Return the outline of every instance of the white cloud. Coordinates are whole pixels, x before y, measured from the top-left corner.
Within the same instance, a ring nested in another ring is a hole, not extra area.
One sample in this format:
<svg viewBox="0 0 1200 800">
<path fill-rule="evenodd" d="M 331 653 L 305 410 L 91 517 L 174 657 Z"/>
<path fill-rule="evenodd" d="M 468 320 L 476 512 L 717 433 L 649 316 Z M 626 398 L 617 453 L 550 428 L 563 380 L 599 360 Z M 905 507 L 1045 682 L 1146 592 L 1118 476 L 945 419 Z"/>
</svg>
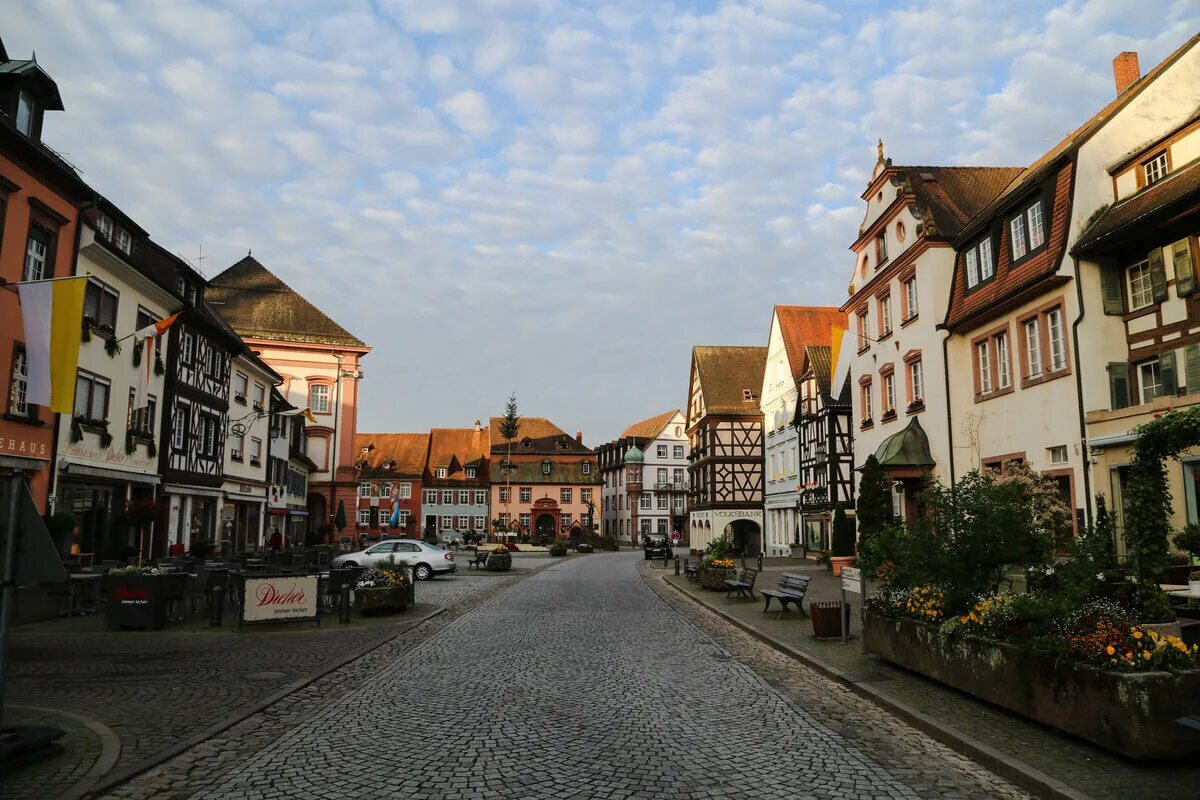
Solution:
<svg viewBox="0 0 1200 800">
<path fill-rule="evenodd" d="M 451 118 L 459 128 L 474 136 L 485 137 L 494 131 L 497 124 L 491 113 L 487 98 L 480 92 L 467 90 L 460 92 L 440 102 L 437 107 Z"/>
</svg>

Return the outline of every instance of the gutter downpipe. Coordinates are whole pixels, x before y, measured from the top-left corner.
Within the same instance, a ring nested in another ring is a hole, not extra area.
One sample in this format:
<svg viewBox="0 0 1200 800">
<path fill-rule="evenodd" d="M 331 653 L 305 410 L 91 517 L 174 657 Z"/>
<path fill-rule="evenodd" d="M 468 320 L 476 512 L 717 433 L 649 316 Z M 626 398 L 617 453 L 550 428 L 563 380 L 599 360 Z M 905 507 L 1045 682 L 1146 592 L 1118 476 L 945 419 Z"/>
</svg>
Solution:
<svg viewBox="0 0 1200 800">
<path fill-rule="evenodd" d="M 334 405 L 334 426 L 330 462 L 331 477 L 330 482 L 330 491 L 329 520 L 331 527 L 336 517 L 336 488 L 338 461 L 340 457 L 337 449 L 340 411 L 340 389 L 342 378 L 342 370 L 343 358 L 341 354 L 335 352 L 336 366 Z M 339 547 L 340 545 L 341 532 L 339 529 L 337 533 Z M 357 506 L 355 512 L 357 520 Z M 330 545 L 335 544 L 331 540 Z"/>
<path fill-rule="evenodd" d="M 1078 257 L 1072 255 L 1078 306 L 1078 315 L 1072 326 L 1072 335 L 1076 358 L 1076 368 L 1075 373 L 1077 389 L 1077 404 L 1081 439 L 1082 465 L 1085 498 L 1085 512 L 1087 524 L 1093 524 L 1092 495 L 1090 469 L 1091 464 L 1090 455 L 1088 451 L 1082 381 L 1082 371 L 1080 364 L 1079 328 L 1085 315 L 1085 309 Z"/>
<path fill-rule="evenodd" d="M 944 332 L 942 342 L 943 370 L 947 426 L 949 471 L 951 488 L 956 484 L 954 453 L 954 442 L 952 416 L 948 352 L 948 345 L 950 333 L 942 324 L 936 328 Z"/>
</svg>

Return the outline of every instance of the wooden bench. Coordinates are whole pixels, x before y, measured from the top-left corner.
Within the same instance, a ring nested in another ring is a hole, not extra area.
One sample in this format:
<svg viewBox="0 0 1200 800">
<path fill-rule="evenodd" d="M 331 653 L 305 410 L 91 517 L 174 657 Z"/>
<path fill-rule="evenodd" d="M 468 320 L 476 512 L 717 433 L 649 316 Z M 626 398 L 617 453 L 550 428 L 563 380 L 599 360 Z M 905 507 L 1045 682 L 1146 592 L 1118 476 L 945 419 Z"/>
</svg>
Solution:
<svg viewBox="0 0 1200 800">
<path fill-rule="evenodd" d="M 744 568 L 736 578 L 732 579 L 725 579 L 724 583 L 728 588 L 726 597 L 729 599 L 730 595 L 736 593 L 736 598 L 744 598 L 752 600 L 758 599 L 754 596 L 753 588 L 759 570 L 752 568 Z"/>
<path fill-rule="evenodd" d="M 685 559 L 683 566 L 683 574 L 690 580 L 696 579 L 699 566 L 699 561 L 693 562 Z"/>
<path fill-rule="evenodd" d="M 477 549 L 474 557 L 468 560 L 468 568 L 477 567 L 482 568 L 486 568 L 486 563 L 491 551 Z"/>
<path fill-rule="evenodd" d="M 789 603 L 794 603 L 797 609 L 802 615 L 807 616 L 801 605 L 812 577 L 791 573 L 783 573 L 776 589 L 759 589 L 760 593 L 764 596 L 765 602 L 762 614 L 767 612 L 772 598 L 778 599 L 780 607 L 779 619 L 786 610 Z"/>
</svg>

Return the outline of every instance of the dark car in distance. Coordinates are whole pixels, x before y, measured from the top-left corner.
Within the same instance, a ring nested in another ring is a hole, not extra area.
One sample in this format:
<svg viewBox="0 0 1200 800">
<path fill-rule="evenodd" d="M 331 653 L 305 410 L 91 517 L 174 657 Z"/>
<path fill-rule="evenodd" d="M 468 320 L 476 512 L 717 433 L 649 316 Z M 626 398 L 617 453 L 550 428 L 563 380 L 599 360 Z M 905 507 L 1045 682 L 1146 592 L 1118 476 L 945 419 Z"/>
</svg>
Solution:
<svg viewBox="0 0 1200 800">
<path fill-rule="evenodd" d="M 666 534 L 650 534 L 642 537 L 642 541 L 644 554 L 646 561 L 655 558 L 669 558 L 672 554 L 670 541 Z"/>
</svg>

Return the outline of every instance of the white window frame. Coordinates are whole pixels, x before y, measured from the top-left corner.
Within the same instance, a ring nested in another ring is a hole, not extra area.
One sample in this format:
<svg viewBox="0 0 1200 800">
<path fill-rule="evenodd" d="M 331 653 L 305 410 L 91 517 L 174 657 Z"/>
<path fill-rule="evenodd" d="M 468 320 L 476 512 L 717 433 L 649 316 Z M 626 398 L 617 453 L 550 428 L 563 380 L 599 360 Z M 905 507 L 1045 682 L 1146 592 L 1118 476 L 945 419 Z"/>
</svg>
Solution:
<svg viewBox="0 0 1200 800">
<path fill-rule="evenodd" d="M 1011 363 L 1009 345 L 1006 333 L 1000 333 L 994 337 L 997 357 L 997 388 L 1001 390 L 1010 388 L 1012 384 L 1011 377 Z"/>
<path fill-rule="evenodd" d="M 1029 249 L 1026 237 L 1026 227 L 1024 214 L 1019 214 L 1009 220 L 1011 257 L 1013 262 L 1018 261 L 1026 255 Z"/>
<path fill-rule="evenodd" d="M 518 519 L 520 527 L 527 530 L 530 528 L 531 520 L 531 513 L 521 513 Z"/>
<path fill-rule="evenodd" d="M 668 456 L 668 446 L 664 444 L 660 444 L 656 446 L 656 453 L 658 458 L 662 459 L 666 459 Z"/>
<path fill-rule="evenodd" d="M 918 300 L 916 288 L 916 279 L 915 276 L 904 282 L 905 297 L 907 308 L 907 313 L 904 320 L 909 320 L 918 315 Z"/>
<path fill-rule="evenodd" d="M 454 505 L 454 490 L 443 489 L 441 492 L 441 505 Z"/>
<path fill-rule="evenodd" d="M 310 410 L 314 413 L 330 413 L 331 396 L 330 387 L 325 384 L 313 384 L 309 386 L 309 402 Z"/>
<path fill-rule="evenodd" d="M 656 505 L 658 510 L 664 511 L 669 510 L 669 496 L 666 494 L 658 494 L 656 497 Z"/>
<path fill-rule="evenodd" d="M 1142 404 L 1148 403 L 1157 398 L 1163 396 L 1160 361 L 1157 357 L 1148 361 L 1138 364 L 1138 387 Z M 1153 394 L 1147 391 L 1150 387 L 1154 387 Z M 1152 376 L 1153 381 L 1147 379 Z"/>
<path fill-rule="evenodd" d="M 592 501 L 592 489 L 583 488 L 585 489 L 581 489 L 581 502 L 586 504 Z"/>
<path fill-rule="evenodd" d="M 1046 312 L 1046 320 L 1050 353 L 1050 370 L 1055 373 L 1066 369 L 1067 361 L 1065 335 L 1062 312 L 1061 308 L 1054 308 Z"/>
<path fill-rule="evenodd" d="M 1040 320 L 1036 317 L 1024 322 L 1026 360 L 1029 379 L 1042 377 L 1043 371 L 1042 355 L 1040 348 Z"/>
<path fill-rule="evenodd" d="M 366 498 L 370 496 L 370 484 L 366 482 L 360 482 L 358 485 L 358 492 L 357 496 L 360 498 Z"/>
<path fill-rule="evenodd" d="M 880 298 L 880 336 L 882 337 L 891 333 L 893 329 L 892 325 L 891 306 L 891 298 L 890 293 Z"/>
<path fill-rule="evenodd" d="M 592 467 L 591 463 L 585 461 L 582 465 L 582 475 L 590 475 Z"/>
<path fill-rule="evenodd" d="M 411 499 L 412 493 L 412 487 L 410 482 L 403 482 L 399 484 L 399 495 L 400 499 Z"/>
<path fill-rule="evenodd" d="M 673 445 L 673 458 L 677 459 L 681 459 L 685 457 L 685 449 L 683 445 Z"/>
<path fill-rule="evenodd" d="M 917 360 L 909 364 L 909 379 L 913 402 L 923 402 L 924 397 L 923 388 L 923 365 L 921 360 Z"/>
<path fill-rule="evenodd" d="M 27 281 L 42 280 L 49 274 L 48 270 L 50 243 L 53 239 L 53 234 L 40 227 L 31 226 L 27 235 L 27 241 L 23 267 L 22 280 Z M 45 241 L 40 240 L 35 234 L 45 237 Z"/>
<path fill-rule="evenodd" d="M 487 527 L 485 515 L 475 515 L 474 518 L 473 530 L 484 531 Z"/>
<path fill-rule="evenodd" d="M 453 529 L 454 515 L 439 515 L 439 529 L 444 531 Z"/>
<path fill-rule="evenodd" d="M 984 394 L 990 393 L 993 389 L 990 359 L 990 351 L 989 342 L 985 340 L 976 344 L 976 359 L 978 364 L 980 392 Z"/>
<path fill-rule="evenodd" d="M 639 500 L 639 510 L 652 510 L 653 501 L 652 498 L 652 493 L 642 494 Z"/>
<path fill-rule="evenodd" d="M 379 497 L 390 499 L 392 495 L 391 484 L 385 481 L 379 485 Z"/>
<path fill-rule="evenodd" d="M 443 467 L 436 467 L 435 470 L 435 477 L 439 479 L 445 479 L 447 476 L 447 468 Z"/>
<path fill-rule="evenodd" d="M 994 274 L 994 267 L 990 235 L 981 241 L 978 246 L 979 255 L 980 283 L 989 280 Z"/>
<path fill-rule="evenodd" d="M 1147 161 L 1143 165 L 1145 182 L 1147 186 L 1157 182 L 1166 176 L 1168 169 L 1166 149 Z"/>
<path fill-rule="evenodd" d="M 1143 260 L 1130 266 L 1127 271 L 1127 287 L 1131 312 L 1154 305 L 1154 297 L 1150 266 L 1148 260 Z"/>
<path fill-rule="evenodd" d="M 573 490 L 570 488 L 560 488 L 560 503 L 573 503 Z"/>
<path fill-rule="evenodd" d="M 370 508 L 366 509 L 359 509 L 357 513 L 357 521 L 359 525 L 366 526 L 370 526 Z"/>
<path fill-rule="evenodd" d="M 11 387 L 8 408 L 10 413 L 20 416 L 29 416 L 29 405 L 27 401 L 28 381 L 28 372 L 26 351 L 22 348 L 15 350 L 10 373 L 11 379 Z"/>
<path fill-rule="evenodd" d="M 1027 223 L 1028 243 L 1030 251 L 1037 249 L 1045 242 L 1044 218 L 1041 199 L 1029 206 L 1025 213 Z"/>
<path fill-rule="evenodd" d="M 883 377 L 884 396 L 885 406 L 882 413 L 894 412 L 896 409 L 895 379 L 894 372 L 890 372 Z"/>
<path fill-rule="evenodd" d="M 862 419 L 866 420 L 873 420 L 873 402 L 872 381 L 861 384 L 861 394 L 863 409 Z"/>
</svg>

